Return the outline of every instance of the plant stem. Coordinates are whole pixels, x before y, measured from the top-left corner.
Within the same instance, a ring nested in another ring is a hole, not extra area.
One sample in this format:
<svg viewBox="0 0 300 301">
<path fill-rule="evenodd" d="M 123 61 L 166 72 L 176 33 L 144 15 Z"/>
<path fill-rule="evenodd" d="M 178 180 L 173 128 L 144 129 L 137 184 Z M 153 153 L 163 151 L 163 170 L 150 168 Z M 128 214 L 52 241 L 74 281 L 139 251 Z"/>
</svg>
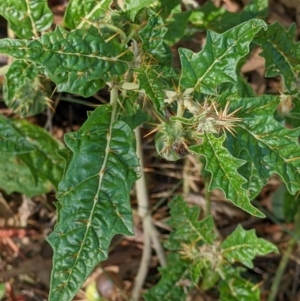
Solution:
<svg viewBox="0 0 300 301">
<path fill-rule="evenodd" d="M 110 103 L 112 107 L 112 118 L 111 116 L 112 121 L 114 121 L 116 117 L 116 113 L 118 105 L 118 89 L 116 85 L 112 84 L 110 92 Z"/>
<path fill-rule="evenodd" d="M 140 159 L 141 173 L 141 177 L 136 182 L 136 188 L 138 207 L 138 215 L 142 218 L 143 222 L 144 236 L 144 245 L 142 257 L 138 272 L 135 281 L 132 293 L 132 298 L 134 301 L 138 300 L 141 289 L 148 271 L 148 268 L 151 256 L 151 246 L 150 242 L 153 241 L 153 246 L 156 252 L 161 265 L 161 266 L 165 266 L 166 262 L 163 249 L 159 240 L 157 232 L 152 222 L 152 218 L 150 214 L 149 205 L 149 199 L 148 195 L 146 181 L 143 166 L 143 160 L 140 129 L 136 127 L 135 131 L 137 143 L 137 155 Z"/>
<path fill-rule="evenodd" d="M 287 247 L 287 249 L 283 255 L 278 268 L 273 282 L 272 285 L 268 299 L 268 301 L 274 301 L 276 297 L 279 287 L 280 282 L 288 262 L 289 258 L 290 255 L 293 249 L 293 248 L 297 241 L 294 238 L 289 241 L 288 249 Z"/>
</svg>

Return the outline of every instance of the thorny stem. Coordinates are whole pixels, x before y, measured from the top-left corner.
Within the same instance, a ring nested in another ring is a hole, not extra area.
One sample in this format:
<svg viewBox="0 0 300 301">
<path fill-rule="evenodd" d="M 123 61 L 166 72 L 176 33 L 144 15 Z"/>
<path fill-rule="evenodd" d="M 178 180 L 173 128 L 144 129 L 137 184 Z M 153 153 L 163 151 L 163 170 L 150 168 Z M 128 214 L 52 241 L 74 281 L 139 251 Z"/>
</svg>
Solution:
<svg viewBox="0 0 300 301">
<path fill-rule="evenodd" d="M 184 113 L 184 108 L 183 101 L 178 101 L 177 104 L 177 111 L 176 116 L 178 117 L 182 117 Z M 177 120 L 175 123 L 175 128 L 177 129 L 181 129 L 182 125 L 181 121 Z"/>
</svg>

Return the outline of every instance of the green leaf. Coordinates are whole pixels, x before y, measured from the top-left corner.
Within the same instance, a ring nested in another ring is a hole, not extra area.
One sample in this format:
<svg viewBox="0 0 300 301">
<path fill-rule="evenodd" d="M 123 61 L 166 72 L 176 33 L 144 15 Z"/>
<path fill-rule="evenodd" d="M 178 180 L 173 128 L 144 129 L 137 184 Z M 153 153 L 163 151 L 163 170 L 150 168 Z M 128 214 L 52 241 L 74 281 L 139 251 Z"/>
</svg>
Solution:
<svg viewBox="0 0 300 301">
<path fill-rule="evenodd" d="M 296 88 L 297 82 L 299 76 L 300 60 L 300 42 L 296 43 L 294 41 L 296 34 L 296 27 L 293 23 L 287 31 L 283 26 L 276 22 L 268 26 L 267 31 L 261 31 L 253 41 L 259 45 L 264 50 L 259 54 L 264 57 L 267 70 L 265 75 L 268 77 L 273 77 L 279 75 L 282 77 L 285 86 L 288 91 L 291 92 Z"/>
<path fill-rule="evenodd" d="M 212 217 L 210 216 L 206 218 L 199 221 L 199 217 L 200 211 L 199 207 L 194 206 L 189 207 L 182 197 L 178 196 L 173 199 L 169 206 L 171 210 L 170 213 L 171 217 L 167 223 L 170 226 L 175 228 L 176 230 L 171 233 L 169 240 L 168 249 L 179 249 L 182 243 L 191 244 L 199 242 L 199 241 L 211 244 L 215 238 L 214 229 L 214 225 Z"/>
<path fill-rule="evenodd" d="M 238 270 L 231 267 L 224 267 L 223 272 L 224 280 L 220 281 L 218 286 L 220 291 L 220 301 L 260 301 L 260 291 L 258 285 L 253 284 L 247 279 L 242 278 L 239 274 Z"/>
<path fill-rule="evenodd" d="M 227 199 L 233 202 L 237 206 L 253 215 L 260 217 L 264 217 L 264 215 L 256 208 L 251 205 L 246 190 L 242 188 L 246 181 L 238 172 L 237 169 L 244 164 L 244 161 L 236 158 L 231 155 L 226 148 L 223 147 L 223 143 L 225 139 L 225 135 L 217 139 L 213 134 L 207 133 L 203 135 L 203 144 L 192 146 L 189 149 L 197 154 L 202 155 L 206 157 L 206 170 L 211 172 L 211 180 L 208 188 L 210 191 L 217 188 L 223 190 Z"/>
<path fill-rule="evenodd" d="M 130 188 L 137 178 L 138 162 L 133 144 L 135 140 L 132 130 L 122 121 L 114 121 L 111 105 L 101 105 L 94 111 L 80 129 L 76 132 L 66 134 L 65 141 L 72 153 L 71 157 L 67 151 L 63 151 L 67 166 L 62 180 L 59 185 L 59 190 L 57 196 L 59 200 L 59 217 L 54 232 L 49 236 L 49 241 L 54 250 L 53 267 L 49 301 L 58 301 L 71 300 L 85 280 L 99 262 L 107 258 L 109 245 L 113 236 L 118 233 L 129 235 L 133 234 L 132 214 L 129 199 Z"/>
<path fill-rule="evenodd" d="M 180 8 L 181 2 L 180 0 L 171 0 L 173 1 L 165 0 L 159 0 L 158 5 L 156 8 L 157 13 L 164 19 L 168 19 L 166 18 L 175 11 L 181 11 L 181 6 Z M 165 25 L 168 26 L 168 24 Z"/>
<path fill-rule="evenodd" d="M 171 46 L 180 41 L 186 34 L 186 29 L 188 25 L 188 20 L 191 13 L 191 11 L 187 11 L 181 12 L 181 5 L 179 5 L 180 11 L 176 13 L 176 12 L 170 15 L 170 17 L 166 19 L 166 26 L 168 30 L 166 33 L 165 38 L 165 43 L 166 43 Z"/>
<path fill-rule="evenodd" d="M 47 0 L 6 0 L 0 2 L 0 13 L 4 18 L 8 20 L 10 27 L 16 34 L 20 38 L 30 38 L 39 36 L 38 32 L 44 31 L 48 29 L 51 25 L 53 21 L 53 15 L 51 11 L 47 5 Z"/>
<path fill-rule="evenodd" d="M 227 135 L 226 145 L 234 157 L 239 157 L 241 151 L 244 149 L 255 166 L 262 181 L 266 182 L 272 173 L 277 173 L 285 183 L 290 193 L 295 194 L 300 188 L 300 147 L 298 143 L 298 138 L 300 133 L 300 129 L 288 129 L 284 127 L 274 119 L 273 115 L 278 105 L 279 101 L 278 97 L 269 95 L 265 95 L 255 98 L 250 98 L 236 99 L 231 101 L 231 110 L 239 109 L 237 117 L 242 118 L 235 128 L 236 132 L 235 138 L 230 134 Z"/>
<path fill-rule="evenodd" d="M 238 82 L 236 67 L 239 60 L 249 53 L 249 45 L 257 32 L 263 28 L 267 28 L 264 21 L 255 19 L 244 23 L 229 30 L 222 34 L 218 34 L 210 31 L 207 32 L 206 43 L 202 51 L 198 53 L 195 53 L 187 49 L 179 48 L 179 52 L 182 68 L 180 83 L 184 88 L 195 88 L 195 90 L 210 94 L 216 92 L 215 88 L 219 85 L 225 82 L 236 83 Z"/>
<path fill-rule="evenodd" d="M 164 79 L 155 68 L 150 68 L 146 69 L 140 69 L 138 73 L 139 87 L 140 90 L 144 90 L 144 92 L 149 98 L 152 102 L 157 112 L 163 116 L 165 115 L 164 111 L 165 107 L 166 104 L 164 103 L 165 95 L 163 89 L 165 87 L 164 83 Z"/>
<path fill-rule="evenodd" d="M 143 29 L 139 31 L 139 35 L 142 41 L 142 48 L 144 52 L 149 54 L 159 62 L 165 64 L 171 64 L 172 55 L 169 47 L 165 43 L 164 37 L 168 29 L 164 25 L 163 19 L 152 10 L 148 10 L 149 19 L 146 25 Z"/>
<path fill-rule="evenodd" d="M 54 32 L 44 34 L 41 38 L 32 41 L 4 39 L 0 40 L 0 53 L 10 55 L 17 59 L 29 61 L 39 65 L 43 68 L 45 75 L 57 84 L 58 91 L 63 91 L 70 92 L 81 95 L 85 97 L 91 96 L 105 85 L 105 81 L 111 81 L 120 77 L 127 71 L 129 62 L 133 59 L 132 53 L 113 40 L 105 41 L 98 29 L 91 26 L 69 32 L 58 26 Z"/>
<path fill-rule="evenodd" d="M 74 29 L 79 26 L 84 22 L 90 21 L 91 22 L 98 20 L 106 14 L 109 10 L 112 0 L 71 0 L 68 5 L 65 12 L 64 19 L 64 23 L 68 28 Z"/>
<path fill-rule="evenodd" d="M 17 114 L 22 117 L 26 117 L 30 116 L 35 115 L 45 110 L 48 100 L 47 96 L 42 89 L 38 76 L 38 72 L 34 65 L 30 63 L 23 61 L 15 61 L 10 67 L 8 72 L 6 73 L 5 82 L 3 86 L 3 93 L 5 104 Z"/>
<path fill-rule="evenodd" d="M 125 0 L 125 12 L 128 13 L 131 20 L 134 21 L 136 15 L 142 8 L 146 8 L 148 7 L 156 1 L 150 0 Z"/>
<path fill-rule="evenodd" d="M 0 159 L 1 163 L 0 170 L 0 187 L 8 194 L 15 192 L 27 195 L 28 197 L 32 197 L 46 193 L 50 191 L 52 187 L 51 183 L 47 179 L 46 177 L 40 174 L 33 176 L 31 169 L 16 156 L 7 154 L 0 154 Z"/>
<path fill-rule="evenodd" d="M 0 114 L 0 153 L 6 153 L 11 155 L 15 154 L 19 154 L 31 152 L 31 151 L 35 150 L 35 147 L 28 141 L 27 137 L 24 137 L 23 135 L 15 126 L 12 119 L 9 119 Z"/>
<path fill-rule="evenodd" d="M 251 200 L 255 199 L 257 196 L 261 191 L 266 182 L 261 179 L 255 166 L 251 160 L 251 159 L 246 151 L 242 151 L 242 152 L 239 157 L 241 159 L 246 161 L 246 164 L 242 165 L 238 170 L 238 171 L 247 181 L 248 182 L 243 185 L 243 188 L 247 190 L 250 201 Z"/>
<path fill-rule="evenodd" d="M 248 231 L 245 230 L 239 225 L 232 234 L 225 239 L 221 244 L 223 256 L 230 262 L 233 263 L 237 261 L 241 263 L 249 268 L 253 268 L 253 259 L 258 255 L 265 255 L 271 252 L 278 252 L 277 247 L 271 243 L 263 239 L 257 237 L 253 229 Z"/>
<path fill-rule="evenodd" d="M 63 170 L 63 162 L 60 157 L 55 152 L 63 146 L 47 132 L 39 126 L 34 125 L 30 123 L 25 120 L 14 120 L 13 122 L 14 126 L 23 137 L 31 143 L 35 150 L 28 153 L 19 154 L 18 158 L 20 158 L 31 170 L 35 178 L 42 176 L 47 179 L 57 188 L 58 184 L 61 179 Z"/>
<path fill-rule="evenodd" d="M 189 267 L 189 262 L 185 261 L 181 259 L 178 253 L 171 253 L 168 257 L 168 263 L 167 267 L 158 269 L 161 273 L 161 278 L 159 282 L 155 286 L 148 290 L 144 296 L 146 301 L 159 301 L 163 300 L 170 301 L 182 301 L 186 300 L 187 290 L 190 287 L 184 288 L 184 283 L 180 284 L 180 280 L 185 280 L 188 275 Z"/>
<path fill-rule="evenodd" d="M 259 19 L 265 19 L 268 15 L 268 9 L 269 5 L 268 0 L 251 0 L 244 8 L 241 12 L 235 13 L 229 12 L 223 7 L 216 7 L 212 1 L 206 2 L 201 8 L 193 10 L 189 20 L 195 28 L 200 29 L 205 30 L 210 29 L 219 32 L 223 32 L 246 21 L 256 18 Z"/>
</svg>

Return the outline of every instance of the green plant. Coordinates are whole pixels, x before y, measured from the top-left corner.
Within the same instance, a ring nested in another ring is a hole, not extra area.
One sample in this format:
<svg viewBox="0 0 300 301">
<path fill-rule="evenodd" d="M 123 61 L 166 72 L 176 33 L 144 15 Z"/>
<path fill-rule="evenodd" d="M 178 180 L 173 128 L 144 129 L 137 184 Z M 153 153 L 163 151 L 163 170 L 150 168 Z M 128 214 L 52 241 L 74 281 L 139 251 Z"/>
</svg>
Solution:
<svg viewBox="0 0 300 301">
<path fill-rule="evenodd" d="M 192 28 L 191 32 L 205 28 L 217 20 L 228 19 L 228 13 L 208 6 L 194 11 L 181 11 L 180 1 L 161 1 L 139 0 L 113 1 L 71 0 L 66 10 L 64 22 L 68 30 L 59 26 L 51 32 L 52 16 L 46 1 L 11 0 L 0 4 L 0 14 L 5 17 L 18 39 L 0 39 L 0 52 L 15 58 L 8 68 L 2 69 L 6 76 L 3 92 L 5 102 L 18 116 L 25 117 L 39 113 L 48 105 L 46 77 L 55 83 L 58 91 L 89 97 L 107 85 L 110 91 L 110 103 L 102 105 L 90 113 L 86 121 L 78 131 L 65 134 L 65 148 L 43 130 L 27 121 L 0 116 L 0 147 L 2 166 L 0 185 L 9 192 L 16 191 L 32 196 L 49 190 L 52 184 L 57 191 L 57 224 L 49 239 L 54 251 L 50 301 L 70 301 L 96 265 L 107 257 L 110 242 L 115 233 L 133 235 L 132 215 L 129 200 L 130 189 L 141 173 L 137 156 L 134 129 L 144 121 L 147 112 L 155 112 L 160 122 L 157 126 L 155 144 L 159 155 L 168 160 L 178 160 L 190 154 L 205 160 L 207 190 L 222 189 L 228 200 L 254 216 L 265 216 L 251 203 L 273 173 L 277 173 L 292 196 L 300 190 L 300 149 L 298 144 L 299 128 L 287 129 L 273 115 L 282 98 L 292 97 L 297 103 L 299 95 L 297 79 L 300 65 L 299 44 L 294 44 L 295 26 L 286 30 L 278 23 L 267 25 L 263 20 L 251 18 L 265 15 L 268 1 L 252 1 L 240 15 L 231 15 L 231 28 L 221 34 L 208 30 L 205 45 L 198 54 L 184 48 L 179 48 L 180 71 L 173 67 L 170 47 L 185 35 L 185 28 Z M 146 294 L 146 300 L 178 300 L 177 290 L 182 296 L 192 285 L 209 288 L 218 283 L 223 300 L 258 300 L 258 290 L 241 277 L 239 268 L 235 268 L 230 264 L 238 260 L 251 268 L 253 256 L 277 250 L 274 246 L 239 227 L 232 235 L 222 242 L 214 234 L 213 222 L 208 210 L 205 220 L 197 221 L 198 209 L 190 208 L 179 198 L 172 203 L 170 225 L 176 227 L 168 242 L 171 260 L 177 263 L 171 273 L 163 269 L 161 282 Z M 266 77 L 282 76 L 284 88 L 281 98 L 275 95 L 256 95 L 240 74 L 241 65 L 254 45 L 259 45 L 266 62 Z M 182 287 L 174 285 L 182 276 L 188 277 L 191 282 L 186 291 Z M 141 108 L 141 95 L 149 99 L 147 111 Z M 211 252 L 217 256 L 216 262 L 211 259 Z M 182 218 L 177 210 L 186 213 Z M 209 273 L 212 267 L 216 268 L 215 273 Z M 169 118 L 167 111 L 175 113 Z M 175 291 L 170 290 L 170 282 Z"/>
</svg>

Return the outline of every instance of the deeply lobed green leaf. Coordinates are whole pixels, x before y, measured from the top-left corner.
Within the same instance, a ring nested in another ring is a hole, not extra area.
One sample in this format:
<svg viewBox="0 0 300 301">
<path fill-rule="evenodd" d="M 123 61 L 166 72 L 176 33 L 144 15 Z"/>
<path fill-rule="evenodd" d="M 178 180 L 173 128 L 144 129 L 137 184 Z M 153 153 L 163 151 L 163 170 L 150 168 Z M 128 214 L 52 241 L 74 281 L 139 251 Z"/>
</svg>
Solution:
<svg viewBox="0 0 300 301">
<path fill-rule="evenodd" d="M 162 18 L 153 11 L 149 10 L 148 12 L 149 16 L 148 21 L 146 25 L 143 29 L 139 31 L 139 35 L 142 41 L 142 48 L 144 52 L 151 56 L 160 63 L 167 64 L 167 63 L 171 64 L 171 51 L 165 43 L 164 38 L 168 29 L 164 25 Z"/>
<path fill-rule="evenodd" d="M 271 252 L 278 252 L 277 247 L 271 243 L 263 239 L 257 237 L 254 230 L 246 231 L 239 225 L 232 234 L 223 241 L 221 245 L 223 255 L 229 262 L 233 263 L 237 261 L 250 268 L 253 268 L 253 259 L 258 255 L 265 255 Z"/>
<path fill-rule="evenodd" d="M 296 28 L 294 23 L 287 31 L 280 23 L 276 22 L 268 26 L 267 31 L 262 31 L 255 37 L 254 42 L 260 45 L 263 51 L 259 54 L 265 58 L 265 64 L 267 69 L 266 74 L 267 77 L 273 77 L 279 75 L 282 77 L 286 89 L 290 92 L 294 92 L 296 88 L 299 75 L 300 61 L 300 43 L 295 43 L 294 41 L 296 34 Z"/>
<path fill-rule="evenodd" d="M 262 29 L 266 29 L 265 21 L 254 19 L 241 24 L 229 30 L 222 34 L 208 31 L 206 38 L 206 43 L 202 51 L 198 53 L 194 53 L 190 50 L 181 48 L 179 52 L 182 69 L 180 84 L 185 88 L 194 88 L 195 90 L 210 94 L 214 93 L 217 86 L 225 82 L 236 83 L 238 81 L 236 68 L 239 60 L 249 53 L 249 45 L 257 33 Z"/>
<path fill-rule="evenodd" d="M 110 81 L 120 77 L 127 71 L 129 62 L 133 59 L 132 53 L 113 40 L 105 41 L 98 29 L 92 26 L 88 26 L 81 29 L 77 29 L 69 32 L 58 26 L 54 32 L 45 34 L 40 38 L 32 41 L 28 40 L 18 40 L 4 39 L 0 40 L 0 53 L 9 55 L 17 59 L 29 61 L 39 65 L 43 68 L 45 75 L 55 82 L 59 91 L 63 91 L 75 93 L 87 97 L 92 95 L 105 85 L 105 81 Z"/>
<path fill-rule="evenodd" d="M 63 179 L 59 185 L 59 190 L 57 196 L 59 200 L 59 218 L 53 233 L 49 236 L 49 241 L 54 250 L 54 264 L 51 283 L 50 301 L 56 301 L 71 300 L 77 291 L 96 265 L 107 257 L 110 241 L 115 234 L 120 233 L 129 235 L 133 233 L 131 209 L 129 201 L 130 188 L 137 178 L 138 160 L 135 153 L 133 132 L 123 121 L 114 121 L 112 114 L 112 109 L 110 105 L 102 105 L 95 110 L 84 124 L 79 131 L 66 134 L 65 141 L 69 149 L 62 152 L 66 162 L 66 167 Z"/>
<path fill-rule="evenodd" d="M 256 98 L 251 98 L 237 99 L 231 102 L 232 110 L 239 108 L 238 116 L 242 119 L 237 125 L 236 130 L 236 138 L 229 134 L 226 142 L 226 146 L 235 157 L 239 157 L 242 150 L 246 151 L 258 172 L 260 179 L 265 183 L 272 173 L 276 173 L 281 177 L 291 194 L 295 194 L 300 188 L 300 149 L 298 139 L 300 133 L 300 129 L 289 129 L 284 127 L 274 119 L 273 115 L 279 103 L 279 98 L 269 95 L 264 95 Z"/>
<path fill-rule="evenodd" d="M 215 238 L 214 229 L 214 225 L 213 220 L 211 216 L 199 221 L 199 216 L 200 212 L 199 207 L 189 207 L 182 197 L 175 197 L 169 205 L 171 217 L 166 224 L 176 229 L 170 234 L 168 248 L 171 249 L 179 250 L 182 243 L 191 244 L 199 242 L 204 243 L 211 244 Z"/>
<path fill-rule="evenodd" d="M 238 173 L 237 169 L 244 164 L 244 161 L 236 158 L 231 155 L 227 149 L 222 146 L 225 139 L 225 136 L 218 138 L 211 134 L 207 133 L 203 135 L 203 144 L 192 146 L 189 149 L 194 153 L 205 156 L 206 160 L 206 164 L 205 169 L 211 172 L 211 180 L 208 188 L 210 191 L 217 188 L 223 190 L 227 199 L 233 202 L 237 206 L 255 216 L 263 217 L 264 215 L 250 203 L 247 192 L 243 187 L 247 180 Z"/>
<path fill-rule="evenodd" d="M 178 253 L 171 253 L 168 258 L 168 266 L 165 268 L 161 268 L 160 271 L 162 276 L 160 281 L 155 286 L 148 290 L 144 296 L 146 301 L 159 301 L 163 300 L 170 301 L 182 301 L 186 300 L 187 291 L 191 288 L 191 284 L 185 285 L 184 281 L 181 285 L 180 281 L 185 279 L 188 274 L 189 266 L 189 262 L 182 260 Z"/>
<path fill-rule="evenodd" d="M 220 291 L 220 296 L 219 300 L 222 301 L 260 301 L 260 291 L 258 285 L 253 284 L 249 280 L 244 278 L 240 276 L 240 269 L 236 268 L 235 269 L 229 266 L 225 266 L 223 270 L 223 274 L 224 280 L 220 281 L 218 287 Z"/>
</svg>

